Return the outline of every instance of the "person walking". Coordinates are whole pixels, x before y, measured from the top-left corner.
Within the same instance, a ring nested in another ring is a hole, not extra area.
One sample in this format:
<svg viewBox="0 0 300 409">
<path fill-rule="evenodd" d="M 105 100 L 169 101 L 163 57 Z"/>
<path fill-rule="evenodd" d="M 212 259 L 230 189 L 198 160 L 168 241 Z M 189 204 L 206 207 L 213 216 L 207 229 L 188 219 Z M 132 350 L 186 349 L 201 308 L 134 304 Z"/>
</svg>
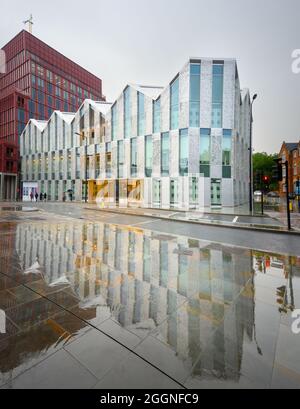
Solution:
<svg viewBox="0 0 300 409">
<path fill-rule="evenodd" d="M 44 193 L 44 200 L 46 203 L 47 199 L 47 193 Z"/>
<path fill-rule="evenodd" d="M 38 197 L 39 197 L 38 193 L 36 192 L 35 196 L 36 202 L 38 201 Z"/>
<path fill-rule="evenodd" d="M 42 202 L 43 200 L 43 194 L 41 191 L 39 200 Z"/>
<path fill-rule="evenodd" d="M 33 196 L 34 198 L 33 192 L 31 191 L 30 195 L 31 203 L 33 200 Z"/>
</svg>

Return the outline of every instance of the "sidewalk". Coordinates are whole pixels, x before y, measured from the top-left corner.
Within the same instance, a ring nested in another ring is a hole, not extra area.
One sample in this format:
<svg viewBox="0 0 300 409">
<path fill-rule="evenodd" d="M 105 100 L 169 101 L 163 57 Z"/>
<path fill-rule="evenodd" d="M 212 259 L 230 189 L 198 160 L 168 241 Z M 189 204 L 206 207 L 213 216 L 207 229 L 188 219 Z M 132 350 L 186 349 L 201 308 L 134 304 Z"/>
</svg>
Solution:
<svg viewBox="0 0 300 409">
<path fill-rule="evenodd" d="M 271 217 L 279 221 L 282 225 L 287 226 L 287 216 L 285 212 L 276 212 L 268 211 L 267 214 Z M 291 224 L 293 229 L 300 232 L 300 213 L 291 213 Z"/>
</svg>

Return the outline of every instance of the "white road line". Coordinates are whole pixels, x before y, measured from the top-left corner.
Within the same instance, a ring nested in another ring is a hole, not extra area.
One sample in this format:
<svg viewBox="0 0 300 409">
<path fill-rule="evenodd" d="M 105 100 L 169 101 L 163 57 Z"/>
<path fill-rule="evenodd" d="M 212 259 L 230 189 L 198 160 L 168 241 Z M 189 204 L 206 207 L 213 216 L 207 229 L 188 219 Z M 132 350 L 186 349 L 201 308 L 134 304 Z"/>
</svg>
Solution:
<svg viewBox="0 0 300 409">
<path fill-rule="evenodd" d="M 148 224 L 153 222 L 153 220 L 148 220 L 150 221 L 139 222 L 134 224 L 130 224 L 130 226 L 137 226 L 145 224 Z"/>
</svg>

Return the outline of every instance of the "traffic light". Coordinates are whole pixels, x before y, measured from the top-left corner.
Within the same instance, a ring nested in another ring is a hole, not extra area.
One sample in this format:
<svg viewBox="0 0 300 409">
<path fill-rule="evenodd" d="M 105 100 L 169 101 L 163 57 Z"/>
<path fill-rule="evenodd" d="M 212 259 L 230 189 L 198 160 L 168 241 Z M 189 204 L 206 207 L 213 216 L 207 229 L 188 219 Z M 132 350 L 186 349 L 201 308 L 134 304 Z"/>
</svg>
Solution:
<svg viewBox="0 0 300 409">
<path fill-rule="evenodd" d="M 267 175 L 263 175 L 262 179 L 263 185 L 264 186 L 262 188 L 265 192 L 269 190 L 270 181 L 270 177 Z"/>
<path fill-rule="evenodd" d="M 267 175 L 263 176 L 263 181 L 265 185 L 268 185 L 270 180 L 269 176 L 265 176 Z"/>
<path fill-rule="evenodd" d="M 281 159 L 277 159 L 276 162 L 276 163 L 272 168 L 272 180 L 275 182 L 281 182 L 283 180 L 282 167 L 282 163 Z"/>
</svg>

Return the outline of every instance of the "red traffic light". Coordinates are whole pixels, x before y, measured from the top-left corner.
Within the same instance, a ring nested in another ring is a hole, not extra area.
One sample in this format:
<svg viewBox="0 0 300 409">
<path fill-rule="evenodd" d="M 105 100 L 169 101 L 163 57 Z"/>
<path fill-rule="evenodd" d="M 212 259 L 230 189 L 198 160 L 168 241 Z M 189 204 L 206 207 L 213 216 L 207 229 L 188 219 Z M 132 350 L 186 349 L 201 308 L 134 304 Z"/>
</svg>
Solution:
<svg viewBox="0 0 300 409">
<path fill-rule="evenodd" d="M 263 179 L 264 182 L 267 183 L 269 182 L 269 177 L 268 176 L 264 176 Z"/>
</svg>

